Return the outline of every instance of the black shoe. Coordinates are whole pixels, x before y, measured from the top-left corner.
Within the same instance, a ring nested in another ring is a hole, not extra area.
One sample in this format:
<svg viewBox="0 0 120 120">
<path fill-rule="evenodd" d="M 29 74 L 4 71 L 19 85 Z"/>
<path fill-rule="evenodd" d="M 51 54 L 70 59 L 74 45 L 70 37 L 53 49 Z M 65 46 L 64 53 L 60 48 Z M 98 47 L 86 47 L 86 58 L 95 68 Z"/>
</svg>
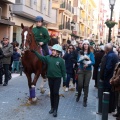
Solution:
<svg viewBox="0 0 120 120">
<path fill-rule="evenodd" d="M 78 93 L 76 100 L 76 102 L 78 102 L 80 98 L 80 95 Z"/>
<path fill-rule="evenodd" d="M 54 110 L 53 115 L 53 117 L 57 117 L 57 110 Z"/>
<path fill-rule="evenodd" d="M 87 102 L 85 100 L 83 103 L 84 108 L 85 107 L 87 107 Z"/>
<path fill-rule="evenodd" d="M 112 115 L 114 116 L 112 117 L 118 117 L 120 115 L 117 113 Z"/>
<path fill-rule="evenodd" d="M 49 114 L 51 114 L 55 111 L 54 110 L 52 107 L 51 110 L 50 109 Z"/>
<path fill-rule="evenodd" d="M 80 98 L 81 97 L 77 97 L 76 100 L 76 102 L 78 102 Z"/>
<path fill-rule="evenodd" d="M 116 119 L 116 120 L 120 120 L 120 114 Z"/>
<path fill-rule="evenodd" d="M 4 82 L 3 86 L 7 86 L 9 84 L 5 83 Z"/>
</svg>

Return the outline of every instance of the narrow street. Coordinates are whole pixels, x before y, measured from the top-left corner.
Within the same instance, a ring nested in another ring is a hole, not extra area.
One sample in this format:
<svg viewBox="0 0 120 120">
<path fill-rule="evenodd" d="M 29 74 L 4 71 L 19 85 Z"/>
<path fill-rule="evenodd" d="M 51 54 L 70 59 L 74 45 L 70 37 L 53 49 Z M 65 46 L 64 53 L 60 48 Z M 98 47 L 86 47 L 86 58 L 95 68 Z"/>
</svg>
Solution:
<svg viewBox="0 0 120 120">
<path fill-rule="evenodd" d="M 4 86 L 0 86 L 0 110 L 0 120 L 43 120 L 55 120 L 53 119 L 60 120 L 96 120 L 96 97 L 97 91 L 94 87 L 94 82 L 95 81 L 91 80 L 89 95 L 88 101 L 88 105 L 85 109 L 82 104 L 83 95 L 82 95 L 80 100 L 77 104 L 75 100 L 76 99 L 75 95 L 75 91 L 64 92 L 61 88 L 60 94 L 62 94 L 64 95 L 60 97 L 60 103 L 58 113 L 58 117 L 56 118 L 52 118 L 54 117 L 47 112 L 50 110 L 50 103 L 48 93 L 49 91 L 47 83 L 46 84 L 45 88 L 46 90 L 45 94 L 42 95 L 39 90 L 40 80 L 38 81 L 36 89 L 36 94 L 38 98 L 38 100 L 36 104 L 30 105 L 26 103 L 29 95 L 28 90 L 27 81 L 25 75 L 16 77 L 14 77 L 9 81 L 9 85 L 5 87 Z"/>
</svg>

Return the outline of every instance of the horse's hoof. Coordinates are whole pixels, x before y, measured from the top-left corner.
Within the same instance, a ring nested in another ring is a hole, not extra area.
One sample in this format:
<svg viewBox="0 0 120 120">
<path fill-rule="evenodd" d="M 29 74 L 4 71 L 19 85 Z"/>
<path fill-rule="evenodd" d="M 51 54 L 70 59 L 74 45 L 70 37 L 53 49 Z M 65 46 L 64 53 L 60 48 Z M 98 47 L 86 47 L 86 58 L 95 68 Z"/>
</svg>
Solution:
<svg viewBox="0 0 120 120">
<path fill-rule="evenodd" d="M 32 100 L 28 100 L 27 103 L 28 104 L 32 104 Z"/>
<path fill-rule="evenodd" d="M 40 93 L 44 94 L 45 92 L 46 91 L 42 88 L 40 88 Z"/>
<path fill-rule="evenodd" d="M 36 102 L 37 101 L 37 97 L 31 99 L 33 100 L 31 101 Z"/>
</svg>

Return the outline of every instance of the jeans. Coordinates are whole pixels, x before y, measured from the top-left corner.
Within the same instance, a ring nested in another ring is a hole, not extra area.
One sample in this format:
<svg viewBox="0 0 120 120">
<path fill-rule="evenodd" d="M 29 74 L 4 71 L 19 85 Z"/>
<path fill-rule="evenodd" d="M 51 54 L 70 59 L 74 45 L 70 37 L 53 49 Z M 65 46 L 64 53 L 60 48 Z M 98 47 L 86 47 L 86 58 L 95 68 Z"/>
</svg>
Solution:
<svg viewBox="0 0 120 120">
<path fill-rule="evenodd" d="M 3 64 L 3 66 L 5 77 L 5 81 L 4 81 L 7 85 L 9 78 L 9 64 Z"/>
<path fill-rule="evenodd" d="M 91 79 L 92 72 L 87 70 L 82 70 L 79 72 L 78 79 L 78 95 L 81 96 L 82 89 L 84 88 L 84 101 L 87 101 L 89 88 L 90 79 Z"/>
<path fill-rule="evenodd" d="M 72 74 L 67 73 L 66 86 L 67 87 L 69 88 L 70 78 L 74 79 L 73 80 L 73 84 L 75 84 L 75 77 L 74 73 Z"/>
<path fill-rule="evenodd" d="M 17 72 L 19 72 L 19 61 L 13 61 L 13 65 L 12 70 L 13 73 L 16 68 Z"/>
<path fill-rule="evenodd" d="M 59 101 L 59 91 L 61 83 L 61 78 L 48 78 L 48 82 L 50 90 L 50 95 L 51 109 L 52 107 L 55 111 L 56 110 L 58 109 Z"/>
<path fill-rule="evenodd" d="M 44 56 L 49 55 L 49 51 L 48 46 L 47 44 L 43 44 L 42 47 L 43 51 L 44 49 L 45 54 L 46 55 Z"/>
</svg>

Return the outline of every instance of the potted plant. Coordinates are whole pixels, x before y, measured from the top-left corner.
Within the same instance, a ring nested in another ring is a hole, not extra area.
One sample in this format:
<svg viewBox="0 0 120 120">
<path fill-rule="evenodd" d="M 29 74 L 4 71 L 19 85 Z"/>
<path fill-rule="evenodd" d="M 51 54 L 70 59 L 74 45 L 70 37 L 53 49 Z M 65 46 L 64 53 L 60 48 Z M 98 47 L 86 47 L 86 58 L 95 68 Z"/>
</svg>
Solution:
<svg viewBox="0 0 120 120">
<path fill-rule="evenodd" d="M 115 24 L 116 24 L 118 23 L 112 20 L 107 19 L 105 23 L 108 28 L 111 28 L 115 26 Z"/>
</svg>

